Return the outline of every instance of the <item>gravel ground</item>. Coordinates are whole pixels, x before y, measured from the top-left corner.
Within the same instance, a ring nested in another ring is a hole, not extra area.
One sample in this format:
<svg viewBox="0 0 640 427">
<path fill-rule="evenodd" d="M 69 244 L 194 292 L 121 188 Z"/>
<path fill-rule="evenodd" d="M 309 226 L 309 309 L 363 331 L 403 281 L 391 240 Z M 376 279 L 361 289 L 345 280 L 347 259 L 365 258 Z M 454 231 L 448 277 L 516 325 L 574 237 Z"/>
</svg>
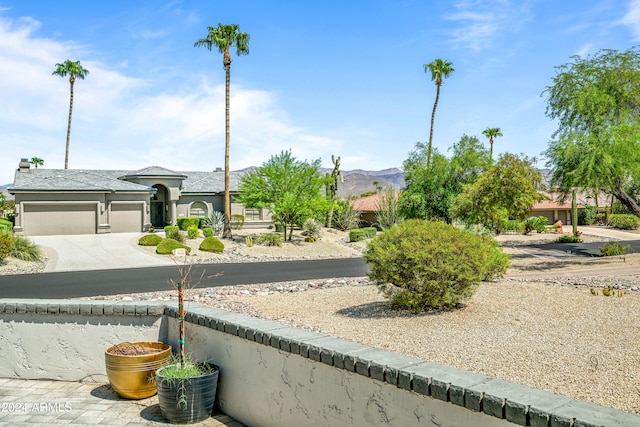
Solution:
<svg viewBox="0 0 640 427">
<path fill-rule="evenodd" d="M 462 308 L 450 311 L 416 315 L 392 310 L 377 288 L 365 278 L 342 278 L 313 282 L 306 281 L 191 290 L 190 299 L 199 303 L 264 318 L 428 360 L 635 413 L 640 413 L 640 352 L 636 349 L 640 338 L 640 254 L 621 257 L 587 259 L 569 255 L 558 257 L 530 254 L 524 245 L 557 239 L 553 234 L 527 236 L 500 236 L 506 251 L 517 255 L 506 278 L 500 281 L 481 284 L 475 294 Z M 364 245 L 347 243 L 345 233 L 325 233 L 321 242 L 306 245 L 298 235 L 296 243 L 280 248 L 243 248 L 244 237 L 238 234 L 233 242 L 225 242 L 226 260 L 249 261 L 359 255 Z M 158 292 L 93 298 L 137 300 L 176 300 L 175 291 Z M 195 256 L 197 262 L 221 262 L 222 257 L 207 260 L 208 255 Z M 614 296 L 603 296 L 602 290 L 612 286 Z"/>
</svg>

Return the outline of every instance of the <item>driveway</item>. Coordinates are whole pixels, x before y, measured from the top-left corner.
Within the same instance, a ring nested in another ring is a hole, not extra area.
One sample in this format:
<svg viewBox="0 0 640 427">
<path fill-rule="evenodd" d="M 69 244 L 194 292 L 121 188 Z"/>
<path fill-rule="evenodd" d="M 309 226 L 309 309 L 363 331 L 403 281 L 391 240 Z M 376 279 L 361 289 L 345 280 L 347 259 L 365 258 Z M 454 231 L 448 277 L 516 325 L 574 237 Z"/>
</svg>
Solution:
<svg viewBox="0 0 640 427">
<path fill-rule="evenodd" d="M 175 265 L 172 260 L 149 254 L 136 244 L 142 233 L 115 233 L 113 234 L 46 236 L 35 236 L 29 238 L 48 253 L 49 260 L 44 272 L 52 272 L 113 269 Z"/>
</svg>

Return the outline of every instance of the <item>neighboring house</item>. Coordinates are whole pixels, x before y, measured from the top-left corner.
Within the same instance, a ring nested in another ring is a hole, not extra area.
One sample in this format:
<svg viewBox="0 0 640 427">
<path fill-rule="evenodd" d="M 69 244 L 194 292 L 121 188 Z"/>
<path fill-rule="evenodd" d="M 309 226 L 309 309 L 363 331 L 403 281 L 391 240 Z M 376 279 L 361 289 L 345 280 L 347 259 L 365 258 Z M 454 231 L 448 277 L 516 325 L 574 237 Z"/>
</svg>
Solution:
<svg viewBox="0 0 640 427">
<path fill-rule="evenodd" d="M 360 220 L 363 225 L 368 226 L 374 226 L 378 223 L 377 216 L 378 209 L 382 202 L 382 197 L 387 193 L 383 192 L 374 194 L 353 200 L 353 209 L 360 212 Z M 396 192 L 396 198 L 398 198 L 400 193 Z"/>
<path fill-rule="evenodd" d="M 167 225 L 175 225 L 179 217 L 208 217 L 214 211 L 224 211 L 224 173 L 221 169 L 211 172 L 176 172 L 156 165 L 135 171 L 126 170 L 31 169 L 27 159 L 22 159 L 16 172 L 13 185 L 7 190 L 15 196 L 16 212 L 14 232 L 29 236 L 43 235 L 92 234 L 145 231 L 151 226 L 161 228 Z M 230 173 L 231 214 L 241 214 L 245 216 L 244 228 L 265 228 L 273 223 L 266 209 L 246 209 L 240 204 L 233 201 L 238 194 L 238 173 Z"/>
<path fill-rule="evenodd" d="M 544 200 L 538 202 L 531 208 L 530 212 L 531 216 L 545 216 L 550 224 L 555 224 L 559 219 L 565 225 L 571 225 L 571 214 L 572 206 L 571 202 L 560 202 L 552 200 Z M 582 205 L 578 205 L 579 210 L 580 209 L 585 207 Z"/>
</svg>

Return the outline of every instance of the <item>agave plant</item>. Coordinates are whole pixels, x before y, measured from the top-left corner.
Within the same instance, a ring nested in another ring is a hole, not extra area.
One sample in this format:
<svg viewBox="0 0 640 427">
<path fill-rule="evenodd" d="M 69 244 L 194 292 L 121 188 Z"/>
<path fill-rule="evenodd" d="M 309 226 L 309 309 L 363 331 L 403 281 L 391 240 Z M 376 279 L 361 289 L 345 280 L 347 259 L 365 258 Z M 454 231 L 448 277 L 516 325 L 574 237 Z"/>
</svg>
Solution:
<svg viewBox="0 0 640 427">
<path fill-rule="evenodd" d="M 220 233 L 223 227 L 224 223 L 224 215 L 222 212 L 218 211 L 213 211 L 213 213 L 209 216 L 208 221 L 216 234 Z"/>
</svg>

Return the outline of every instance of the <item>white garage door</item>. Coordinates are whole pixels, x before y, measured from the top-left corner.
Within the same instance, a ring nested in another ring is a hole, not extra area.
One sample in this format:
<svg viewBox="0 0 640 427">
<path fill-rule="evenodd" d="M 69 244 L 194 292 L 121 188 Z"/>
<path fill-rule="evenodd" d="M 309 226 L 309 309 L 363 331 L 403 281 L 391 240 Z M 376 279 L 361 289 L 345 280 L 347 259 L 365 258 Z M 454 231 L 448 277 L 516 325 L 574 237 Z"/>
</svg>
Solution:
<svg viewBox="0 0 640 427">
<path fill-rule="evenodd" d="M 143 221 L 142 210 L 143 206 L 141 203 L 129 204 L 113 203 L 111 206 L 111 212 L 110 216 L 111 228 L 111 233 L 136 232 L 142 232 L 142 219 Z"/>
<path fill-rule="evenodd" d="M 97 229 L 96 218 L 96 204 L 25 204 L 22 221 L 25 236 L 54 235 L 91 234 L 95 234 Z"/>
</svg>

